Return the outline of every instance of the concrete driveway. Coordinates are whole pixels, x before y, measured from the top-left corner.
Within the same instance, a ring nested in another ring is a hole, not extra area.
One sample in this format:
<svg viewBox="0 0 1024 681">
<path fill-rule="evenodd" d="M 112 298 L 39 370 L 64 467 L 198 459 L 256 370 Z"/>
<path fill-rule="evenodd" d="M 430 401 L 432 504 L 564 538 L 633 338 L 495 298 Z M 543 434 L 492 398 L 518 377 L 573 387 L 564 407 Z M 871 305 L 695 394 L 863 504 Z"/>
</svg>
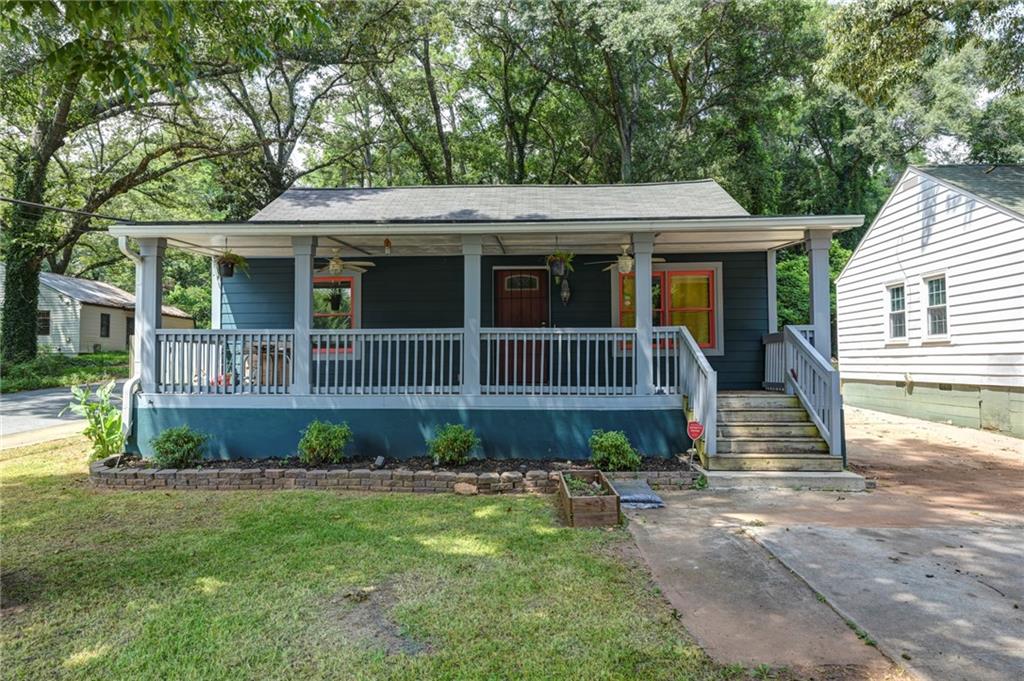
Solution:
<svg viewBox="0 0 1024 681">
<path fill-rule="evenodd" d="M 879 484 L 875 491 L 855 494 L 782 491 L 685 492 L 666 495 L 668 510 L 634 512 L 631 528 L 654 573 L 686 625 L 713 656 L 725 662 L 752 662 L 748 640 L 757 638 L 772 655 L 764 662 L 813 673 L 818 678 L 882 678 L 901 672 L 881 669 L 870 657 L 851 662 L 868 646 L 835 631 L 835 624 L 874 643 L 896 666 L 921 679 L 989 681 L 1024 678 L 1024 440 L 849 408 L 846 415 L 850 465 Z M 720 545 L 726 536 L 743 547 L 726 560 L 702 559 L 707 546 Z M 715 580 L 694 574 L 716 570 Z M 793 584 L 780 577 L 779 568 L 791 576 Z M 815 645 L 820 638 L 823 631 L 830 644 Z M 688 555 L 695 564 L 684 570 Z"/>
<path fill-rule="evenodd" d="M 62 416 L 58 415 L 70 401 L 70 388 L 53 388 L 49 389 L 20 392 L 0 395 L 0 448 L 24 445 L 70 435 L 81 429 L 82 420 L 69 412 Z M 112 396 L 115 404 L 120 405 L 123 382 L 119 380 Z"/>
</svg>

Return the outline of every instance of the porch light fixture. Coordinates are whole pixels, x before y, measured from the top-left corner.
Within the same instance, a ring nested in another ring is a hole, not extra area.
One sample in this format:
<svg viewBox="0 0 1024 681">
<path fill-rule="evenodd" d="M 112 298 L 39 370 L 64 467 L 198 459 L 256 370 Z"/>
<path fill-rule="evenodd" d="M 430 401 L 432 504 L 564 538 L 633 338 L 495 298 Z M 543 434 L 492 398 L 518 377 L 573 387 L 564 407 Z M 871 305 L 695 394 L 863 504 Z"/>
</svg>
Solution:
<svg viewBox="0 0 1024 681">
<path fill-rule="evenodd" d="M 390 239 L 386 238 L 384 241 L 384 254 L 390 256 L 392 251 L 392 244 Z"/>
<path fill-rule="evenodd" d="M 623 245 L 623 253 L 617 257 L 617 267 L 620 274 L 628 274 L 633 271 L 634 263 L 634 259 L 627 251 L 628 247 Z"/>
<path fill-rule="evenodd" d="M 571 296 L 571 290 L 569 282 L 567 278 L 563 278 L 560 287 L 560 299 L 563 305 L 567 305 L 569 303 Z"/>
</svg>

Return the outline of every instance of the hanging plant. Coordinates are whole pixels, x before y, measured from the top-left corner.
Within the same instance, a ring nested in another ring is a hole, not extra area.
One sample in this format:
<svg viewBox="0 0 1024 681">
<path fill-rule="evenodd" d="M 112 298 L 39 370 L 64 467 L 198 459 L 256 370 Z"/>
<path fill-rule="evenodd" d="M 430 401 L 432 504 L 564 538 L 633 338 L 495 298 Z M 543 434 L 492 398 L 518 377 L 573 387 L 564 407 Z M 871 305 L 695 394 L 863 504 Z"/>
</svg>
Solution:
<svg viewBox="0 0 1024 681">
<path fill-rule="evenodd" d="M 223 278 L 228 278 L 233 277 L 236 267 L 249 277 L 249 267 L 246 258 L 230 251 L 223 251 L 216 259 L 219 275 Z"/>
<path fill-rule="evenodd" d="M 332 289 L 329 298 L 330 308 L 332 312 L 336 312 L 340 310 L 341 306 L 342 298 L 342 293 L 340 289 Z"/>
<path fill-rule="evenodd" d="M 574 256 L 573 252 L 563 251 L 556 251 L 547 256 L 546 263 L 556 283 L 561 283 L 561 278 L 574 271 L 572 263 Z"/>
</svg>

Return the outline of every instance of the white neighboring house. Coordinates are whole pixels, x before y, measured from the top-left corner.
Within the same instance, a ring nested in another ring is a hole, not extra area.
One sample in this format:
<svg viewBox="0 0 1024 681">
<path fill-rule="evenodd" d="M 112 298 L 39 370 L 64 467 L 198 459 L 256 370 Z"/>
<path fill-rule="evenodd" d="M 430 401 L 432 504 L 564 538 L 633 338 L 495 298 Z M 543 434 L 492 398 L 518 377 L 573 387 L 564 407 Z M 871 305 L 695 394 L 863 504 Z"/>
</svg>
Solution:
<svg viewBox="0 0 1024 681">
<path fill-rule="evenodd" d="M 837 280 L 837 340 L 845 404 L 909 416 L 995 430 L 1024 437 L 1024 166 L 961 165 L 908 167 Z"/>
<path fill-rule="evenodd" d="M 40 276 L 39 298 L 37 312 L 37 338 L 39 346 L 70 355 L 101 351 L 123 351 L 128 349 L 128 337 L 134 333 L 135 296 L 111 284 L 43 272 Z M 164 305 L 162 309 L 162 327 L 194 329 L 194 320 L 185 312 L 172 306 Z M 0 304 L 4 296 L 3 284 L 5 264 L 0 262 Z"/>
</svg>

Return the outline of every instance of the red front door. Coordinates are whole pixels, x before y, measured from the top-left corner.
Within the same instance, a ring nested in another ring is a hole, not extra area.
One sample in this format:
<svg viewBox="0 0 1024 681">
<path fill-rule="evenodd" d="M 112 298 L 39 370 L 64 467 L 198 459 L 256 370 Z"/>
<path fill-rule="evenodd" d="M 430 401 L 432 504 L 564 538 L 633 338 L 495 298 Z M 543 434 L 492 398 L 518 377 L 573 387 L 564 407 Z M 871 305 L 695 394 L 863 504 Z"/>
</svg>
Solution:
<svg viewBox="0 0 1024 681">
<path fill-rule="evenodd" d="M 495 323 L 497 327 L 534 328 L 547 327 L 549 310 L 548 273 L 546 269 L 495 270 Z M 529 333 L 522 333 L 512 340 L 501 342 L 498 348 L 497 366 L 499 382 L 507 385 L 513 378 L 516 385 L 547 383 L 543 355 L 543 341 L 529 337 Z"/>
</svg>

